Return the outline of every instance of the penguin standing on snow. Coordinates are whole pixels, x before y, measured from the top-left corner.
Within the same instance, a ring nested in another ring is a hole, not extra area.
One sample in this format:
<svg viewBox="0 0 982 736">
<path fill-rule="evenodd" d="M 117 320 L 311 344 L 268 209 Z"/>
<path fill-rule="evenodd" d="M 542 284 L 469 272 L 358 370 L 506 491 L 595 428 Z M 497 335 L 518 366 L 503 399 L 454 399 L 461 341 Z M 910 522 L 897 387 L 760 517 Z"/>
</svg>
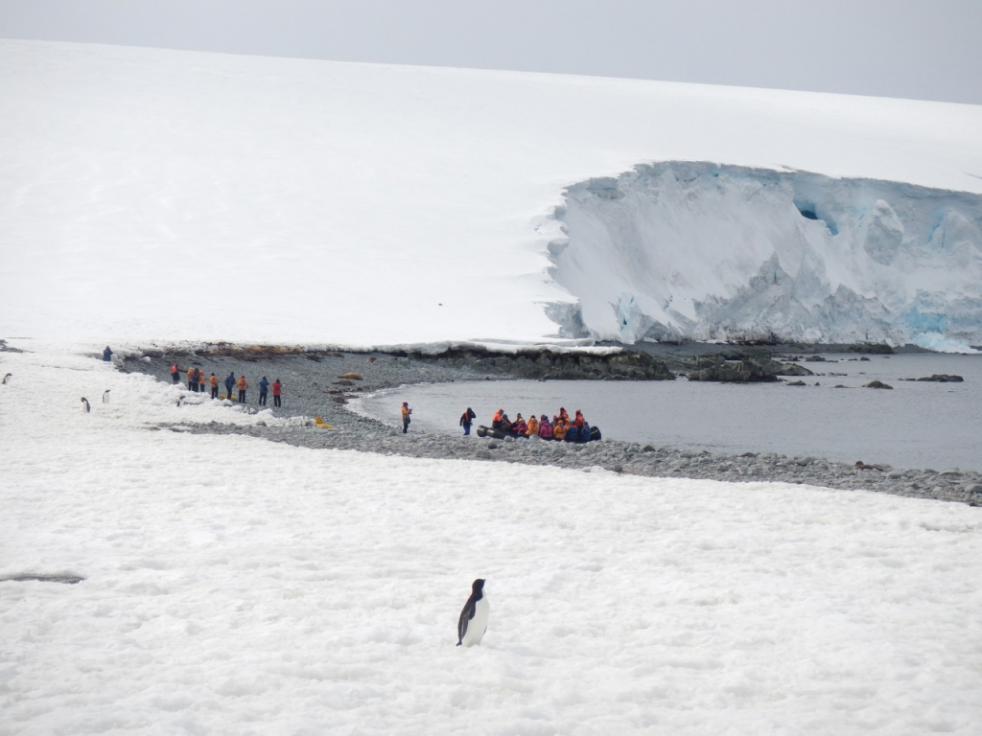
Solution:
<svg viewBox="0 0 982 736">
<path fill-rule="evenodd" d="M 472 585 L 472 592 L 461 612 L 458 624 L 458 639 L 457 646 L 470 646 L 479 644 L 487 628 L 489 612 L 489 605 L 488 600 L 483 591 L 485 579 L 475 579 Z"/>
<path fill-rule="evenodd" d="M 81 399 L 82 410 L 86 413 L 90 413 L 91 409 L 89 402 L 84 396 Z"/>
<path fill-rule="evenodd" d="M 111 389 L 106 389 L 103 394 L 102 397 L 102 403 L 105 404 L 109 404 L 110 402 L 110 393 Z"/>
<path fill-rule="evenodd" d="M 2 380 L 2 384 L 6 385 L 11 377 L 12 377 L 12 373 L 7 372 L 9 373 L 6 373 Z"/>
</svg>

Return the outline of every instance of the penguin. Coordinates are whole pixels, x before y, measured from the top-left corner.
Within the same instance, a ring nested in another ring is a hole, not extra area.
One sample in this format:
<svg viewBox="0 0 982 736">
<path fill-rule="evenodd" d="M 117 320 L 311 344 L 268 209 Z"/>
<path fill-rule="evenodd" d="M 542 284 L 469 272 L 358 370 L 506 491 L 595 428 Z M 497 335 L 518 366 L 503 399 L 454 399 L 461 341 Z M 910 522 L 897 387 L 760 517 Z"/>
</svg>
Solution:
<svg viewBox="0 0 982 736">
<path fill-rule="evenodd" d="M 7 372 L 9 373 L 6 373 L 2 380 L 2 384 L 6 385 L 11 377 L 12 377 L 12 373 Z"/>
<path fill-rule="evenodd" d="M 82 408 L 85 413 L 90 413 L 91 409 L 89 402 L 84 396 L 81 399 Z"/>
<path fill-rule="evenodd" d="M 177 407 L 181 407 L 184 401 L 184 395 L 182 394 L 178 396 L 176 404 Z"/>
<path fill-rule="evenodd" d="M 102 397 L 102 403 L 105 404 L 109 404 L 110 402 L 110 393 L 111 389 L 106 389 L 103 394 Z"/>
<path fill-rule="evenodd" d="M 457 646 L 470 646 L 479 644 L 487 628 L 489 612 L 489 605 L 488 600 L 483 591 L 485 579 L 475 579 L 472 585 L 472 592 L 461 612 L 458 624 L 458 639 Z"/>
</svg>

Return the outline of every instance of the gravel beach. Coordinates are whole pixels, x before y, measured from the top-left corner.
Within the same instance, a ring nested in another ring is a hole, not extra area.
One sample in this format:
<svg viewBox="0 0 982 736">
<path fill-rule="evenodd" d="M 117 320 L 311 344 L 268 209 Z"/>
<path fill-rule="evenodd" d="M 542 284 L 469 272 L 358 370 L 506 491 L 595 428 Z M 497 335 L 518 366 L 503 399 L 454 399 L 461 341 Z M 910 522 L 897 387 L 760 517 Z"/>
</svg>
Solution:
<svg viewBox="0 0 982 736">
<path fill-rule="evenodd" d="M 514 375 L 512 359 L 505 353 L 476 367 L 455 358 L 407 353 L 332 351 L 290 351 L 281 349 L 212 347 L 195 350 L 149 350 L 130 354 L 120 362 L 123 370 L 144 372 L 169 383 L 169 366 L 176 361 L 183 371 L 189 366 L 198 366 L 208 375 L 213 371 L 222 382 L 231 370 L 249 380 L 249 405 L 255 408 L 260 377 L 265 375 L 271 383 L 278 377 L 285 386 L 282 409 L 272 409 L 277 416 L 310 416 L 309 426 L 244 428 L 215 423 L 201 427 L 180 425 L 167 427 L 173 431 L 246 434 L 306 447 L 343 449 L 418 457 L 510 462 L 663 477 L 679 477 L 744 482 L 782 482 L 845 489 L 862 489 L 899 495 L 982 505 L 982 474 L 973 472 L 895 469 L 884 465 L 856 466 L 813 457 L 789 457 L 775 454 L 749 453 L 725 455 L 638 443 L 605 440 L 584 445 L 537 440 L 498 440 L 420 432 L 411 428 L 409 433 L 351 411 L 345 404 L 349 397 L 411 383 L 471 380 L 500 380 Z M 322 417 L 330 428 L 325 430 L 314 425 L 313 417 Z"/>
</svg>

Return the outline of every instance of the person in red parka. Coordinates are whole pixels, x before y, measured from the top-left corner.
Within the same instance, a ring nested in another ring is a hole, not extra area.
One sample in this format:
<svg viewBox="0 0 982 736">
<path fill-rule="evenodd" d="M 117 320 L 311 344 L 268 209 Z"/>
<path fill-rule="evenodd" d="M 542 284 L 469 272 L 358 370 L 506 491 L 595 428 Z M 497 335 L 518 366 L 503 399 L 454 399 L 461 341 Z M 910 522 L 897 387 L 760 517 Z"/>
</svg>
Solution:
<svg viewBox="0 0 982 736">
<path fill-rule="evenodd" d="M 277 378 L 272 386 L 272 390 L 274 402 L 274 407 L 281 407 L 281 399 L 283 388 L 279 378 Z"/>
</svg>

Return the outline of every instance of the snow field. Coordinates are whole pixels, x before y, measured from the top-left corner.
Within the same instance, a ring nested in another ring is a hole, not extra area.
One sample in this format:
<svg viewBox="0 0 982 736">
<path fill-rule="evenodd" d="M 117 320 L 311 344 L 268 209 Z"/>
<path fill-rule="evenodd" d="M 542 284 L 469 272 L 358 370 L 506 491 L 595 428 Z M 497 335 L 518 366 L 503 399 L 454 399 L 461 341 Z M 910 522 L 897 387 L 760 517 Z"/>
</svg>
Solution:
<svg viewBox="0 0 982 736">
<path fill-rule="evenodd" d="M 174 407 L 174 388 L 63 352 L 0 353 L 0 373 L 14 373 L 0 392 L 0 577 L 21 572 L 74 572 L 87 578 L 77 585 L 0 581 L 0 732 L 12 734 L 155 733 L 485 733 L 491 734 L 708 733 L 977 733 L 982 725 L 982 590 L 982 509 L 874 494 L 778 485 L 647 479 L 497 463 L 425 460 L 299 448 L 248 438 L 149 430 L 156 421 L 261 420 L 217 405 Z M 475 577 L 486 577 L 492 618 L 482 647 L 454 648 L 456 618 Z M 83 393 L 94 403 L 89 416 L 77 409 Z M 112 387 L 112 404 L 97 401 L 105 387 Z"/>
<path fill-rule="evenodd" d="M 898 181 L 945 189 L 982 193 L 982 106 L 555 75 L 347 63 L 0 39 L 0 334 L 75 340 L 221 339 L 241 342 L 387 344 L 494 338 L 533 341 L 558 333 L 544 305 L 588 299 L 551 279 L 547 244 L 562 236 L 561 223 L 551 216 L 568 186 L 594 177 L 617 176 L 644 162 L 701 161 Z M 600 286 L 635 293 L 633 276 L 653 269 L 610 273 L 623 259 L 615 252 L 596 276 Z M 731 234 L 749 219 L 712 211 L 694 235 Z M 670 249 L 657 274 L 686 270 L 686 255 Z"/>
</svg>

